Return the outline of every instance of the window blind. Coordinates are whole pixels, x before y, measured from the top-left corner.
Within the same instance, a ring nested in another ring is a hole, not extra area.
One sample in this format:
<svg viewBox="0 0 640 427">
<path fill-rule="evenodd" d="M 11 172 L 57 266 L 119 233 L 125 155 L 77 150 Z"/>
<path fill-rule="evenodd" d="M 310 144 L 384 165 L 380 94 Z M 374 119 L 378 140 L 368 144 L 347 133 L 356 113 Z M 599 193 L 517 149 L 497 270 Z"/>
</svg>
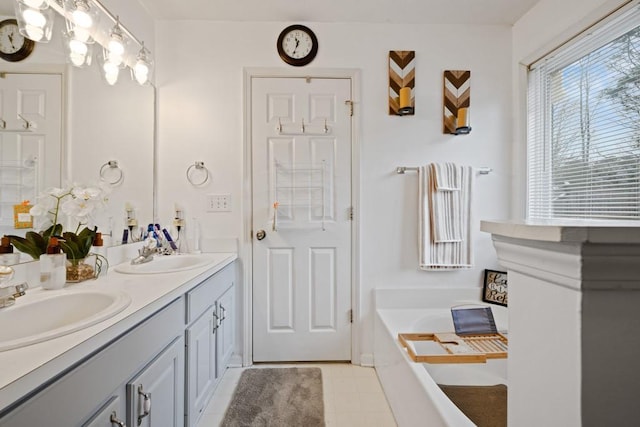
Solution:
<svg viewBox="0 0 640 427">
<path fill-rule="evenodd" d="M 546 218 L 640 219 L 640 8 L 637 3 L 532 65 L 528 74 L 527 123 L 527 209 L 529 218 Z"/>
</svg>

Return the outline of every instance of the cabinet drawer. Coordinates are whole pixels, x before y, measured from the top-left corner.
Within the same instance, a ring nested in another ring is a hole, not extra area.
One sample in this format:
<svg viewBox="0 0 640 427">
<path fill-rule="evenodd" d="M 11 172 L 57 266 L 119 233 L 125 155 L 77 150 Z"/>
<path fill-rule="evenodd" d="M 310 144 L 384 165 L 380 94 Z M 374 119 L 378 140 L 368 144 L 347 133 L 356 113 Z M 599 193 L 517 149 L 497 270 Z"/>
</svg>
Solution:
<svg viewBox="0 0 640 427">
<path fill-rule="evenodd" d="M 234 275 L 235 263 L 231 263 L 215 274 L 207 279 L 195 288 L 187 293 L 186 323 L 190 324 L 202 315 L 213 303 L 218 297 L 224 293 L 227 289 L 233 285 Z"/>
</svg>

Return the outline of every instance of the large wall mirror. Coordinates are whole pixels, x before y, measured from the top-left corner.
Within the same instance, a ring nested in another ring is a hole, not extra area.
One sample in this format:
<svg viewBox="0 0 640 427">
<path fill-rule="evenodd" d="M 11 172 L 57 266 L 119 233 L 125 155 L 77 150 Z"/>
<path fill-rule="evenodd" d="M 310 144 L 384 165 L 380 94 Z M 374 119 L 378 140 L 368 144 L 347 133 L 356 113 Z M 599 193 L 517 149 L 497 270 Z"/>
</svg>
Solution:
<svg viewBox="0 0 640 427">
<path fill-rule="evenodd" d="M 79 69 L 67 65 L 62 40 L 63 21 L 59 16 L 55 23 L 53 40 L 46 44 L 37 44 L 29 57 L 19 62 L 0 61 L 0 235 L 9 234 L 24 235 L 27 229 L 14 229 L 13 206 L 28 197 L 36 189 L 40 192 L 47 188 L 64 186 L 74 182 L 89 185 L 103 181 L 110 183 L 110 194 L 106 209 L 94 218 L 101 232 L 110 236 L 105 239 L 108 245 L 120 244 L 125 226 L 126 207 L 132 207 L 140 226 L 153 222 L 154 198 L 154 166 L 155 92 L 152 86 L 141 86 L 131 79 L 128 69 L 122 70 L 119 81 L 112 87 L 103 80 L 96 63 L 87 68 Z M 0 20 L 14 18 L 13 0 L 0 0 Z M 59 98 L 42 97 L 43 87 L 53 83 L 53 92 L 60 90 Z M 24 129 L 26 122 L 36 123 L 35 127 Z M 37 79 L 43 75 L 44 84 Z"/>
</svg>

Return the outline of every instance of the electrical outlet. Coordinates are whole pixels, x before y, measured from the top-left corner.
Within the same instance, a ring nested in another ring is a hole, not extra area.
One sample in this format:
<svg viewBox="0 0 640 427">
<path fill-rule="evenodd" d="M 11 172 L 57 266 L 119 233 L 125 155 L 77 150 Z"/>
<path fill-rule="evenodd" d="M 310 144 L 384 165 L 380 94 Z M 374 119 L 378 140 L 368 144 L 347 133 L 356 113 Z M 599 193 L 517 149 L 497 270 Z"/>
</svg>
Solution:
<svg viewBox="0 0 640 427">
<path fill-rule="evenodd" d="M 231 212 L 231 194 L 208 194 L 206 197 L 206 212 Z"/>
</svg>

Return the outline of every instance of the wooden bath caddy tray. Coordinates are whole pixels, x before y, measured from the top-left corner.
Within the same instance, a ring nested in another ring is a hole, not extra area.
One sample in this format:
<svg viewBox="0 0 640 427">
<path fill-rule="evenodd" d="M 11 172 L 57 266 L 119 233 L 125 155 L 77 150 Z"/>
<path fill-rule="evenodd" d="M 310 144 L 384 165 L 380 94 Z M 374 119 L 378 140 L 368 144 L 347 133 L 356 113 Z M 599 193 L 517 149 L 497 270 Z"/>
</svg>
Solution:
<svg viewBox="0 0 640 427">
<path fill-rule="evenodd" d="M 419 363 L 486 363 L 486 359 L 492 359 L 507 358 L 508 340 L 505 336 L 499 333 L 493 334 L 469 335 L 460 336 L 454 333 L 399 333 L 398 338 L 400 343 L 407 351 L 412 360 Z M 416 354 L 414 347 L 409 344 L 409 341 L 419 342 L 420 341 L 432 341 L 438 344 L 446 352 L 439 354 Z"/>
</svg>

